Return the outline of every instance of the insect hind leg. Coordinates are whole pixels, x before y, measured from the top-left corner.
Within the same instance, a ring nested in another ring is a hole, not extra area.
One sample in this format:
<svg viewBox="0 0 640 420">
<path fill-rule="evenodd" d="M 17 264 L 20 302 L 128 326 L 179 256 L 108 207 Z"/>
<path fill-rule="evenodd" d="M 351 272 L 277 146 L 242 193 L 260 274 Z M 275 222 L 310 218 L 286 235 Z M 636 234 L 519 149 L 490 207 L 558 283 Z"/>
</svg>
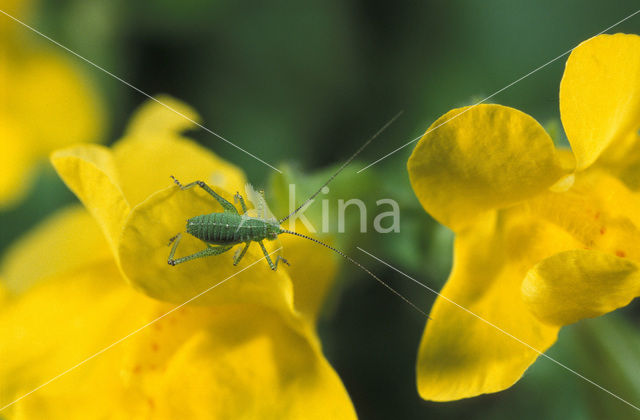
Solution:
<svg viewBox="0 0 640 420">
<path fill-rule="evenodd" d="M 198 186 L 204 190 L 209 194 L 217 201 L 218 201 L 225 211 L 228 211 L 237 214 L 239 214 L 237 210 L 234 205 L 215 192 L 215 191 L 204 182 L 198 180 L 185 185 L 181 184 L 173 175 L 169 176 L 172 178 L 175 184 L 183 190 L 187 190 L 195 186 Z"/>
</svg>

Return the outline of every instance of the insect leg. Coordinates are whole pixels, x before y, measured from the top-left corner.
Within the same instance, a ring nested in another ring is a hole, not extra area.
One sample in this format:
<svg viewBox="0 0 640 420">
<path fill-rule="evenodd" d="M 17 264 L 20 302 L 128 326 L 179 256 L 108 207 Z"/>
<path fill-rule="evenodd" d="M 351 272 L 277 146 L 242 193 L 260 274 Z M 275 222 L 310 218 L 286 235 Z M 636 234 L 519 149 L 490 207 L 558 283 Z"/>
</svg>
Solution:
<svg viewBox="0 0 640 420">
<path fill-rule="evenodd" d="M 263 243 L 263 241 L 258 241 L 259 245 L 260 245 L 264 255 L 271 269 L 275 271 L 277 268 L 279 261 L 283 261 L 285 264 L 289 265 L 288 261 L 279 255 L 277 256 L 275 264 L 273 262 L 270 258 L 267 250 Z"/>
<path fill-rule="evenodd" d="M 180 239 L 182 234 L 183 233 L 179 233 L 169 239 L 168 245 L 170 245 L 175 241 Z"/>
<path fill-rule="evenodd" d="M 278 255 L 276 259 L 276 264 L 275 262 L 276 270 L 279 262 L 280 260 L 288 266 L 290 266 L 290 263 L 284 258 L 280 255 Z"/>
<path fill-rule="evenodd" d="M 239 202 L 241 206 L 243 214 L 244 214 L 247 212 L 247 208 L 244 200 L 242 196 L 239 192 L 236 192 L 235 196 L 234 197 L 235 202 Z"/>
<path fill-rule="evenodd" d="M 234 260 L 233 265 L 236 266 L 244 256 L 249 248 L 250 242 L 246 242 L 245 246 L 241 249 L 243 250 L 238 249 L 238 250 L 234 256 Z"/>
<path fill-rule="evenodd" d="M 239 214 L 235 206 L 211 189 L 207 184 L 202 181 L 195 181 L 186 185 L 182 185 L 175 177 L 171 175 L 171 177 L 174 181 L 182 190 L 186 190 L 191 188 L 197 185 L 203 189 L 219 202 L 225 211 L 228 211 L 237 214 Z"/>
<path fill-rule="evenodd" d="M 203 258 L 203 257 L 219 255 L 231 249 L 234 246 L 220 246 L 216 247 L 208 246 L 206 249 L 184 257 L 176 259 L 173 259 L 173 256 L 177 247 L 179 240 L 176 240 L 173 247 L 168 260 L 168 264 L 174 266 L 178 264 L 199 258 Z"/>
<path fill-rule="evenodd" d="M 173 241 L 173 246 L 170 252 L 168 259 L 169 263 L 172 261 L 179 243 L 182 235 L 183 234 L 179 233 L 178 234 L 169 239 L 169 244 L 170 246 Z"/>
<path fill-rule="evenodd" d="M 278 268 L 274 264 L 270 258 L 269 254 L 267 250 L 262 241 L 260 241 L 258 242 L 262 250 L 264 255 L 266 258 L 269 265 L 271 269 L 275 271 Z"/>
</svg>

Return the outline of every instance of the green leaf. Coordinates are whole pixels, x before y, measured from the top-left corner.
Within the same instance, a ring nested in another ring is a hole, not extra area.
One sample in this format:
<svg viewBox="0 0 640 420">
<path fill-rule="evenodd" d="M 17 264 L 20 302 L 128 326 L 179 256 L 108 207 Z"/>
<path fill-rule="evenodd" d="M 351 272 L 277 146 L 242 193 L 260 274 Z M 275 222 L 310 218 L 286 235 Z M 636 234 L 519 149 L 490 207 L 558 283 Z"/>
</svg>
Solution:
<svg viewBox="0 0 640 420">
<path fill-rule="evenodd" d="M 575 360 L 581 365 L 575 369 L 591 380 L 634 405 L 640 406 L 640 348 L 640 335 L 637 329 L 627 320 L 616 313 L 606 316 L 580 322 L 573 328 L 576 339 Z M 582 380 L 594 418 L 635 418 L 639 415 L 638 411 L 593 385 Z"/>
</svg>

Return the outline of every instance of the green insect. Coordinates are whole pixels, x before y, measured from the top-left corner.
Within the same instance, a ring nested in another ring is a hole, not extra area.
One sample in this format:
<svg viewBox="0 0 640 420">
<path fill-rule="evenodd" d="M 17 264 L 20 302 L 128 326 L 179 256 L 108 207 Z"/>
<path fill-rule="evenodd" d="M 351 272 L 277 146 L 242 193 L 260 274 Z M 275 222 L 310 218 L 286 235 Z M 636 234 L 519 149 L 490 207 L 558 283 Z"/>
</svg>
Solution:
<svg viewBox="0 0 640 420">
<path fill-rule="evenodd" d="M 243 197 L 237 192 L 234 198 L 241 205 L 242 213 L 231 203 L 218 194 L 203 181 L 196 181 L 183 186 L 176 178 L 172 176 L 173 181 L 184 191 L 195 186 L 199 186 L 212 196 L 223 208 L 223 213 L 213 213 L 196 216 L 187 220 L 186 232 L 204 242 L 208 246 L 200 252 L 177 259 L 173 259 L 181 237 L 181 232 L 169 240 L 174 243 L 169 256 L 168 263 L 174 265 L 200 258 L 218 255 L 228 251 L 239 243 L 245 245 L 235 253 L 233 264 L 237 265 L 244 256 L 252 242 L 258 242 L 272 270 L 276 270 L 279 262 L 288 263 L 285 259 L 278 255 L 274 264 L 263 242 L 263 240 L 275 240 L 281 233 L 293 233 L 281 228 L 278 220 L 273 217 L 267 216 L 268 211 L 264 199 L 260 193 L 258 200 L 258 209 L 259 215 L 254 217 L 248 215 L 248 211 Z M 252 190 L 248 184 L 247 191 Z"/>
<path fill-rule="evenodd" d="M 169 244 L 174 243 L 168 258 L 168 264 L 173 266 L 195 259 L 223 254 L 237 245 L 244 244 L 234 255 L 233 264 L 237 265 L 244 256 L 252 242 L 257 242 L 272 270 L 276 270 L 280 261 L 288 265 L 288 261 L 278 255 L 274 264 L 264 244 L 265 240 L 276 240 L 280 234 L 288 234 L 298 236 L 310 240 L 335 252 L 360 268 L 392 292 L 423 314 L 425 313 L 406 298 L 359 263 L 344 253 L 318 240 L 302 234 L 282 228 L 281 224 L 302 209 L 308 202 L 312 200 L 361 152 L 385 129 L 402 113 L 398 113 L 386 124 L 360 147 L 322 186 L 295 210 L 287 216 L 279 220 L 271 215 L 261 192 L 257 194 L 248 186 L 247 193 L 255 196 L 251 200 L 258 205 L 258 216 L 248 216 L 244 198 L 237 192 L 233 199 L 241 205 L 242 213 L 231 203 L 218 194 L 203 181 L 195 181 L 183 186 L 175 177 L 171 177 L 182 190 L 186 190 L 196 186 L 200 187 L 213 197 L 222 207 L 224 211 L 220 213 L 213 213 L 196 216 L 187 220 L 186 227 L 186 232 L 206 243 L 206 248 L 191 255 L 174 259 L 182 234 L 179 233 L 170 239 Z"/>
<path fill-rule="evenodd" d="M 282 228 L 281 224 L 302 209 L 307 203 L 318 195 L 322 188 L 331 182 L 366 146 L 374 137 L 367 142 L 315 193 L 293 212 L 279 221 L 269 211 L 262 192 L 256 193 L 251 186 L 247 184 L 247 194 L 251 196 L 251 201 L 257 204 L 257 216 L 250 216 L 243 196 L 238 191 L 233 199 L 241 205 L 242 213 L 231 203 L 217 193 L 203 181 L 195 181 L 183 186 L 175 177 L 171 176 L 174 181 L 183 191 L 197 186 L 203 189 L 215 199 L 223 208 L 223 212 L 200 215 L 188 219 L 186 225 L 186 232 L 206 243 L 206 248 L 193 254 L 175 259 L 174 257 L 183 233 L 179 233 L 170 239 L 169 244 L 174 243 L 168 258 L 168 264 L 172 266 L 199 258 L 219 255 L 231 250 L 235 245 L 245 244 L 242 248 L 238 249 L 233 259 L 233 264 L 237 265 L 245 255 L 252 242 L 258 243 L 271 269 L 275 271 L 280 261 L 289 265 L 287 260 L 278 254 L 274 264 L 264 244 L 265 240 L 276 240 L 280 234 L 291 234 L 310 240 L 328 248 L 341 255 L 364 269 L 361 265 L 340 251 L 322 242 L 308 236 Z"/>
</svg>

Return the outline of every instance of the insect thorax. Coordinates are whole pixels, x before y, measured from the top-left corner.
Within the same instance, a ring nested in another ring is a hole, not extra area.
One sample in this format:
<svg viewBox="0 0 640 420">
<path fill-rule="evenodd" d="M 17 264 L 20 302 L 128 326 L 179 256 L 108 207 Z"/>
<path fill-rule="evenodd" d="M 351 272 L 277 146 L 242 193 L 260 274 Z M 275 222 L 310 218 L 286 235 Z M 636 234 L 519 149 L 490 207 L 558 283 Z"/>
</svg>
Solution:
<svg viewBox="0 0 640 420">
<path fill-rule="evenodd" d="M 269 240 L 275 239 L 281 230 L 277 220 L 265 219 L 235 214 L 228 212 L 222 213 L 214 213 L 198 216 L 188 219 L 186 228 L 188 233 L 206 242 L 214 244 L 233 244 L 252 241 Z"/>
</svg>

